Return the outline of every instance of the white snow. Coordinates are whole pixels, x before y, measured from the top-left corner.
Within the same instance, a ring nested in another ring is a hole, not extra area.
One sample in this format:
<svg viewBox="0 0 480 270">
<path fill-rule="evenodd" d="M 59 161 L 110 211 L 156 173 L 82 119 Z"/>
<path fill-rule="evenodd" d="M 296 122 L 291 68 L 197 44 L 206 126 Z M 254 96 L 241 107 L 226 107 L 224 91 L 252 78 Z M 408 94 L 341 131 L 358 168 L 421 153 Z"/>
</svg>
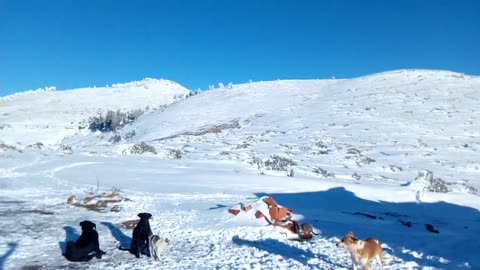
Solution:
<svg viewBox="0 0 480 270">
<path fill-rule="evenodd" d="M 230 89 L 215 89 L 187 98 L 188 90 L 172 82 L 152 79 L 104 88 L 37 92 L 0 98 L 0 163 L 0 269 L 20 269 L 28 265 L 51 269 L 351 269 L 348 251 L 336 248 L 335 243 L 349 231 L 361 238 L 378 237 L 384 249 L 385 269 L 479 269 L 480 201 L 476 189 L 480 189 L 480 78 L 447 71 L 419 70 L 398 70 L 352 79 L 257 82 L 234 86 Z M 233 205 L 252 203 L 268 193 L 280 204 L 293 210 L 296 217 L 312 224 L 321 233 L 309 242 L 288 241 L 279 230 L 250 217 L 233 217 L 226 210 Z M 116 225 L 133 218 L 140 212 L 152 212 L 151 226 L 154 232 L 172 241 L 157 262 L 144 256 L 138 259 L 116 247 L 129 245 L 132 232 Z M 98 110 L 129 110 L 169 105 L 163 109 L 149 110 L 133 123 L 116 132 L 121 138 L 116 144 L 110 140 L 114 134 L 77 130 L 78 122 L 95 115 Z M 96 222 L 102 249 L 108 253 L 103 258 L 84 263 L 69 263 L 61 254 L 66 240 L 75 240 L 80 233 L 79 222 L 86 219 Z M 101 213 L 65 204 L 71 194 L 83 198 L 98 181 L 101 191 L 117 190 L 131 201 L 120 202 L 121 211 Z M 158 153 L 142 155 L 125 154 L 130 147 L 142 142 L 152 145 Z M 439 180 L 449 192 L 445 193 L 429 192 L 430 179 Z M 60 144 L 71 146 L 73 153 L 57 150 Z M 46 145 L 41 150 L 26 146 L 38 142 Z M 270 168 L 289 161 L 279 172 Z M 426 224 L 431 224 L 438 233 L 427 232 Z M 291 168 L 295 176 L 286 177 Z"/>
<path fill-rule="evenodd" d="M 0 98 L 0 140 L 11 145 L 18 143 L 25 145 L 36 143 L 51 144 L 56 143 L 67 137 L 75 134 L 81 122 L 92 116 L 110 111 L 128 111 L 136 109 L 155 108 L 172 103 L 177 99 L 184 97 L 189 94 L 189 90 L 174 82 L 166 80 L 144 79 L 145 80 L 122 84 L 117 84 L 111 87 L 88 88 L 76 89 L 65 91 L 29 91 Z M 15 131 L 21 131 L 21 139 L 18 135 Z"/>
</svg>

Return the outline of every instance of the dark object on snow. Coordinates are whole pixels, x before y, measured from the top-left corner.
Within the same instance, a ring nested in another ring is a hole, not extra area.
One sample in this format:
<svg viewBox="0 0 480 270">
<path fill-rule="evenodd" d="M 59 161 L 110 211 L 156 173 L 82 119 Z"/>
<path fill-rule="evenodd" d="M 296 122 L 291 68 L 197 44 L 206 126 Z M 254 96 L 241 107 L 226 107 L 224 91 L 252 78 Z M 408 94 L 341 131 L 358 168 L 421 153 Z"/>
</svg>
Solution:
<svg viewBox="0 0 480 270">
<path fill-rule="evenodd" d="M 403 226 L 404 225 L 408 227 L 412 227 L 412 222 L 410 221 L 405 221 L 399 220 L 400 224 L 401 222 Z"/>
<path fill-rule="evenodd" d="M 138 258 L 139 258 L 144 249 L 147 249 L 148 253 L 146 253 L 148 257 L 150 257 L 149 242 L 149 237 L 153 234 L 148 220 L 153 216 L 149 213 L 139 213 L 138 216 L 140 219 L 133 231 L 132 235 L 132 239 L 130 249 L 126 249 L 121 247 L 118 249 L 123 250 L 128 250 Z"/>
<path fill-rule="evenodd" d="M 362 215 L 369 218 L 373 219 L 377 219 L 377 216 L 363 213 L 359 212 L 356 212 L 352 214 L 355 215 Z M 380 217 L 379 217 L 379 219 L 384 219 Z"/>
<path fill-rule="evenodd" d="M 79 223 L 82 229 L 82 233 L 75 243 L 69 240 L 66 244 L 66 251 L 64 255 L 69 261 L 89 261 L 95 256 L 99 259 L 106 253 L 99 248 L 98 232 L 95 230 L 96 224 L 90 221 L 86 220 Z M 95 251 L 95 255 L 90 254 Z"/>
<path fill-rule="evenodd" d="M 383 214 L 387 216 L 398 217 L 404 217 L 408 218 L 410 216 L 394 212 L 386 212 Z"/>
<path fill-rule="evenodd" d="M 428 231 L 434 233 L 439 234 L 439 231 L 435 229 L 434 230 L 434 226 L 430 224 L 425 224 L 427 232 Z"/>
</svg>

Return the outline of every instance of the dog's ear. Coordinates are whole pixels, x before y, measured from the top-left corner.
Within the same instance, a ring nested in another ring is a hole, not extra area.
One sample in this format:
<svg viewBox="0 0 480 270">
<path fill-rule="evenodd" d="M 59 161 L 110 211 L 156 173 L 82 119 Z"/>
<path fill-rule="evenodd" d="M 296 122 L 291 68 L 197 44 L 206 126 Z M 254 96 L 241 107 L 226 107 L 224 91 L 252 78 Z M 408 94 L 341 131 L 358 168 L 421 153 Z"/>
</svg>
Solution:
<svg viewBox="0 0 480 270">
<path fill-rule="evenodd" d="M 83 221 L 79 223 L 79 226 L 82 227 L 84 226 L 84 221 Z"/>
<path fill-rule="evenodd" d="M 353 238 L 354 235 L 352 231 L 349 231 L 347 235 L 348 236 L 352 236 Z"/>
</svg>

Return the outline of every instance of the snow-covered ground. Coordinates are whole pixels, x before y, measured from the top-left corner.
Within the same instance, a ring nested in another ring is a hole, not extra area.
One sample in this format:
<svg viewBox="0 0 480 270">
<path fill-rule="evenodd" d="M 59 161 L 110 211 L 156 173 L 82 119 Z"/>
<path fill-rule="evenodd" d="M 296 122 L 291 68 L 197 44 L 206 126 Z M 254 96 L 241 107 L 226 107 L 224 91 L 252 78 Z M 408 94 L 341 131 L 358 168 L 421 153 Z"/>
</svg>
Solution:
<svg viewBox="0 0 480 270">
<path fill-rule="evenodd" d="M 112 89 L 88 89 L 17 95 L 0 99 L 0 140 L 5 142 L 0 151 L 0 269 L 20 269 L 24 267 L 56 269 L 349 269 L 351 265 L 348 252 L 335 247 L 335 243 L 350 230 L 361 238 L 376 236 L 383 244 L 386 269 L 480 269 L 478 254 L 480 238 L 480 128 L 480 78 L 444 71 L 418 70 L 398 70 L 353 79 L 258 82 L 236 85 L 231 89 L 216 89 L 186 98 L 188 91 L 172 82 L 153 81 L 166 87 L 154 92 L 127 91 L 118 99 Z M 232 217 L 226 210 L 233 205 L 253 202 L 268 193 L 279 203 L 294 210 L 296 218 L 312 224 L 321 233 L 309 242 L 289 241 L 276 229 L 250 217 Z M 160 263 L 145 257 L 139 259 L 116 248 L 120 245 L 128 246 L 132 231 L 117 225 L 136 216 L 140 212 L 151 212 L 154 218 L 151 223 L 154 232 L 171 240 L 171 245 L 161 256 Z M 79 222 L 86 219 L 96 222 L 102 249 L 108 253 L 101 259 L 93 259 L 87 263 L 70 263 L 61 256 L 66 241 L 76 239 L 80 233 Z M 129 110 L 166 105 L 165 109 L 149 109 L 134 122 L 113 134 L 76 129 L 78 122 L 96 115 L 98 107 L 104 110 Z M 120 194 L 130 200 L 119 202 L 120 211 L 99 213 L 65 203 L 69 196 L 85 197 L 98 182 L 101 191 L 120 190 Z M 143 142 L 153 147 L 156 153 L 130 154 L 132 146 Z M 70 146 L 73 151 L 57 151 L 60 144 Z M 45 147 L 38 149 L 26 146 L 40 141 Z M 428 223 L 439 233 L 425 230 Z M 139 83 L 116 87 L 133 87 Z M 63 132 L 71 124 L 68 134 Z"/>
</svg>

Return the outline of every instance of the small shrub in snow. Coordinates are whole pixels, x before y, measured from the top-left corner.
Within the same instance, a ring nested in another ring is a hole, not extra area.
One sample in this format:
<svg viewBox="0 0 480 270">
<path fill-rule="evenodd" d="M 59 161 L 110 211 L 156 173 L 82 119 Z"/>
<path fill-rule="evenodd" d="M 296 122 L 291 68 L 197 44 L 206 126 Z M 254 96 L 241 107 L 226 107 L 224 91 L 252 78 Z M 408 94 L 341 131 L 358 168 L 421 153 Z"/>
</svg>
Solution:
<svg viewBox="0 0 480 270">
<path fill-rule="evenodd" d="M 393 165 L 389 165 L 390 170 L 393 172 L 398 172 L 403 171 L 403 168 L 399 166 Z"/>
<path fill-rule="evenodd" d="M 479 195 L 479 193 L 477 189 L 465 183 L 463 185 L 467 192 L 468 193 L 475 195 Z"/>
<path fill-rule="evenodd" d="M 237 149 L 245 149 L 249 147 L 250 146 L 251 146 L 250 144 L 246 142 L 241 142 L 243 143 L 238 145 L 234 148 Z"/>
<path fill-rule="evenodd" d="M 376 160 L 369 157 L 364 157 L 358 162 L 365 164 L 369 164 L 375 162 L 376 162 Z"/>
<path fill-rule="evenodd" d="M 288 158 L 282 157 L 276 155 L 272 155 L 270 159 L 263 160 L 257 157 L 253 157 L 251 163 L 252 164 L 256 164 L 258 168 L 258 169 L 262 169 L 280 171 L 287 171 L 291 170 L 291 167 L 297 165 L 295 162 Z"/>
<path fill-rule="evenodd" d="M 313 172 L 321 175 L 326 178 L 335 178 L 335 174 L 331 172 L 328 172 L 327 170 L 320 168 L 322 167 L 318 167 L 313 169 Z"/>
<path fill-rule="evenodd" d="M 22 152 L 21 150 L 16 150 L 18 149 L 14 146 L 8 145 L 0 141 L 0 150 L 3 151 L 7 151 L 11 150 L 15 151 Z"/>
<path fill-rule="evenodd" d="M 168 157 L 172 159 L 181 159 L 182 157 L 182 152 L 180 150 L 174 149 L 168 149 L 169 153 L 168 151 Z"/>
<path fill-rule="evenodd" d="M 349 154 L 357 156 L 361 156 L 361 151 L 355 148 L 350 148 L 347 150 L 347 154 Z"/>
<path fill-rule="evenodd" d="M 0 124 L 0 130 L 8 128 L 11 128 L 11 125 L 7 124 Z M 2 114 L 5 116 L 6 116 L 9 114 L 7 113 Z"/>
<path fill-rule="evenodd" d="M 135 136 L 136 135 L 135 130 L 130 130 L 132 131 L 126 132 L 124 136 L 126 140 L 127 140 Z"/>
<path fill-rule="evenodd" d="M 65 154 L 69 155 L 73 153 L 73 151 L 71 147 L 71 146 L 66 145 L 64 144 L 60 144 L 57 150 L 58 151 L 60 151 L 64 153 Z"/>
<path fill-rule="evenodd" d="M 141 142 L 141 143 L 133 145 L 133 146 L 123 151 L 124 154 L 128 153 L 133 154 L 139 154 L 150 153 L 157 154 L 157 153 L 154 147 L 149 145 L 144 142 Z"/>
<path fill-rule="evenodd" d="M 425 191 L 443 193 L 447 193 L 449 190 L 447 186 L 447 183 L 442 179 L 438 177 L 434 177 L 432 172 L 428 170 L 424 171 L 420 171 L 418 175 L 415 180 L 422 179 L 420 180 L 425 180 L 427 185 L 424 189 Z"/>
<path fill-rule="evenodd" d="M 37 143 L 29 145 L 26 146 L 27 149 L 42 149 L 44 148 L 44 144 L 40 142 L 37 142 Z"/>
<path fill-rule="evenodd" d="M 113 143 L 117 143 L 121 141 L 121 136 L 118 134 L 114 134 L 109 140 L 109 142 Z"/>
<path fill-rule="evenodd" d="M 325 145 L 321 142 L 316 142 L 313 147 L 319 150 L 315 150 L 312 154 L 317 155 L 323 155 L 328 154 L 331 150 Z"/>
</svg>

